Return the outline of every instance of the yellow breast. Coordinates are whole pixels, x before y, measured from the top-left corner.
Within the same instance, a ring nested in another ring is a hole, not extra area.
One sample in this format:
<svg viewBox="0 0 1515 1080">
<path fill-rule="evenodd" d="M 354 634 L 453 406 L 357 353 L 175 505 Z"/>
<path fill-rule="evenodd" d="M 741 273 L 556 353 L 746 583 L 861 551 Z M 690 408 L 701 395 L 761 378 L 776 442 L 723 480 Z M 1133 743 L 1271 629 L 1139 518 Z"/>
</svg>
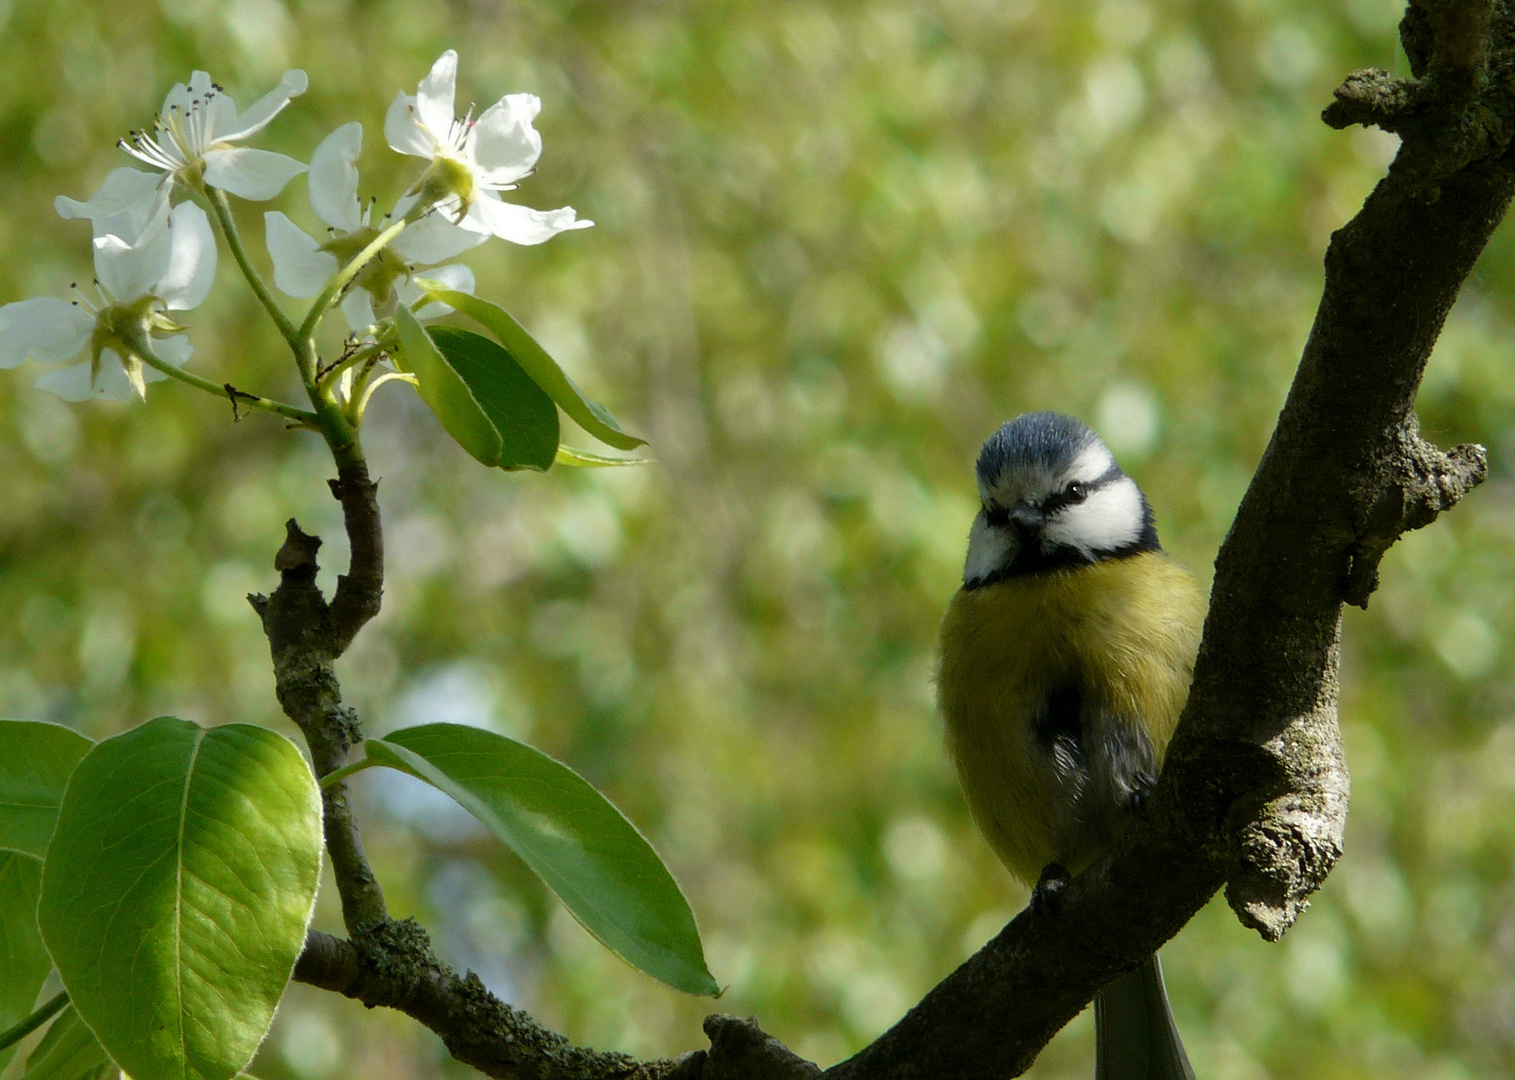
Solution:
<svg viewBox="0 0 1515 1080">
<path fill-rule="evenodd" d="M 1186 699 L 1206 605 L 1193 576 L 1161 552 L 1149 552 L 1081 567 L 1015 577 L 954 596 L 941 626 L 937 695 L 948 745 L 974 818 L 999 857 L 1016 877 L 1033 884 L 1048 862 L 1059 862 L 1076 872 L 1096 854 L 1090 832 L 1069 804 L 1076 795 L 1035 737 L 1031 724 L 1053 689 L 1073 683 L 1080 688 L 1085 713 L 1094 710 L 1140 727 L 1161 759 Z"/>
</svg>

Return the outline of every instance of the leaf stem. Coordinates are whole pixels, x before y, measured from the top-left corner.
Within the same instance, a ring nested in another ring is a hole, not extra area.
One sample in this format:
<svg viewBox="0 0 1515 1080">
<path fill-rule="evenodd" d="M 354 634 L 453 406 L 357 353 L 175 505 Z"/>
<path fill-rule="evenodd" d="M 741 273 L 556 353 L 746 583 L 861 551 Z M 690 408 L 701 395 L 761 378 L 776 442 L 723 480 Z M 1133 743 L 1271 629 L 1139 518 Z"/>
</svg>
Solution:
<svg viewBox="0 0 1515 1080">
<path fill-rule="evenodd" d="M 296 332 L 301 341 L 309 338 L 322 317 L 342 290 L 347 287 L 368 262 L 405 229 L 410 222 L 405 218 L 401 218 L 382 231 L 345 266 L 331 278 L 313 303 L 300 327 Z"/>
<path fill-rule="evenodd" d="M 29 1016 L 10 1028 L 0 1033 L 0 1052 L 19 1042 L 46 1022 L 69 1003 L 69 993 L 62 991 L 45 1003 Z"/>
<path fill-rule="evenodd" d="M 263 279 L 251 262 L 237 230 L 225 193 L 218 188 L 207 188 L 206 192 L 220 231 L 248 283 L 277 326 L 281 334 L 298 355 L 300 341 L 309 335 L 297 332 L 292 322 L 279 306 Z"/>
<path fill-rule="evenodd" d="M 132 349 L 145 363 L 166 375 L 201 390 L 223 398 L 232 398 L 234 404 L 241 403 L 279 415 L 304 425 L 317 426 L 317 413 L 276 400 L 234 389 L 228 384 L 219 384 L 169 364 L 140 344 L 133 344 Z"/>
<path fill-rule="evenodd" d="M 351 762 L 321 777 L 319 783 L 322 788 L 328 788 L 361 771 L 378 766 L 381 763 L 367 757 Z"/>
<path fill-rule="evenodd" d="M 404 372 L 388 372 L 366 384 L 360 396 L 354 405 L 350 404 L 350 418 L 355 425 L 361 425 L 366 409 L 373 394 L 383 384 L 390 381 L 403 381 L 415 386 L 419 383 L 415 374 Z"/>
</svg>

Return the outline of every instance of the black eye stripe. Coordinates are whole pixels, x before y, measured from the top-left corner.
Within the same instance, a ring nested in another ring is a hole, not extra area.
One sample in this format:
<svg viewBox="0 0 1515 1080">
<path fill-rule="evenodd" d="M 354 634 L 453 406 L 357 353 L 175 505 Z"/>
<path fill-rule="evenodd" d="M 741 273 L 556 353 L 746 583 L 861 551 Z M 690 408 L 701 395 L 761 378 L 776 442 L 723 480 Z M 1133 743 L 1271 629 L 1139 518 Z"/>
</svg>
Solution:
<svg viewBox="0 0 1515 1080">
<path fill-rule="evenodd" d="M 1073 481 L 1060 492 L 1054 493 L 1036 506 L 1045 514 L 1051 514 L 1064 507 L 1085 501 L 1096 492 L 1126 476 L 1118 466 L 1112 465 L 1105 473 L 1091 481 Z M 997 527 L 1006 527 L 1009 523 L 1009 510 L 994 503 L 987 503 L 982 507 L 987 524 Z M 1082 498 L 1074 498 L 1068 490 L 1075 484 L 1081 485 L 1083 489 Z"/>
<path fill-rule="evenodd" d="M 1074 497 L 1070 492 L 1072 484 L 1042 502 L 1041 507 L 1043 513 L 1050 514 L 1064 507 L 1085 501 L 1098 490 L 1108 486 L 1124 476 L 1118 466 L 1113 466 L 1099 477 L 1089 482 L 1073 481 L 1083 487 L 1083 494 L 1081 498 Z"/>
</svg>

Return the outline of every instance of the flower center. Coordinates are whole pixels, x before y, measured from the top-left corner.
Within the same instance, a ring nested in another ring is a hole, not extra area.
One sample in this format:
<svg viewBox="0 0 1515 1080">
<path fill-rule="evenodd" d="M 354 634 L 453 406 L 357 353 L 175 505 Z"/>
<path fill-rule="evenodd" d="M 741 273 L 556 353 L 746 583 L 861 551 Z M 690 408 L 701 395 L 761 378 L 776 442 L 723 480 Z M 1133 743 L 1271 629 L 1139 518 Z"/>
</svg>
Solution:
<svg viewBox="0 0 1515 1080">
<path fill-rule="evenodd" d="M 190 186 L 195 186 L 203 176 L 204 166 L 202 156 L 212 145 L 214 133 L 211 129 L 210 105 L 222 88 L 213 84 L 202 97 L 192 98 L 187 106 L 172 105 L 156 117 L 152 131 L 138 130 L 129 132 L 130 140 L 119 140 L 118 145 L 148 165 L 167 172 L 176 173 Z"/>
<path fill-rule="evenodd" d="M 408 275 L 411 267 L 398 255 L 386 247 L 368 261 L 353 280 L 353 285 L 364 288 L 381 304 L 388 299 L 396 281 Z M 341 266 L 345 266 L 373 241 L 379 234 L 380 230 L 371 226 L 361 226 L 351 232 L 334 238 L 321 245 L 321 249 L 334 255 Z"/>
<path fill-rule="evenodd" d="M 462 161 L 438 153 L 413 190 L 419 194 L 419 199 L 407 216 L 414 221 L 437 205 L 451 209 L 450 199 L 458 200 L 454 220 L 460 220 L 476 196 L 476 181 L 473 171 Z"/>
</svg>

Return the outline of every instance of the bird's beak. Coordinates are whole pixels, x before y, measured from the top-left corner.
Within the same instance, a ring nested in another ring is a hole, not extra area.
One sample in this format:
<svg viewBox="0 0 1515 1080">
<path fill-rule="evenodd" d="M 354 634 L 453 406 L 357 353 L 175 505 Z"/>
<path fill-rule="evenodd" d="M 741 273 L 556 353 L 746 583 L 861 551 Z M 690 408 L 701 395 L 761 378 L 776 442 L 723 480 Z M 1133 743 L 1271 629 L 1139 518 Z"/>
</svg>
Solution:
<svg viewBox="0 0 1515 1080">
<path fill-rule="evenodd" d="M 1008 516 L 1011 525 L 1019 536 L 1023 538 L 1032 536 L 1039 532 L 1045 523 L 1045 514 L 1038 508 L 1024 501 L 1019 501 L 1010 508 Z"/>
</svg>

